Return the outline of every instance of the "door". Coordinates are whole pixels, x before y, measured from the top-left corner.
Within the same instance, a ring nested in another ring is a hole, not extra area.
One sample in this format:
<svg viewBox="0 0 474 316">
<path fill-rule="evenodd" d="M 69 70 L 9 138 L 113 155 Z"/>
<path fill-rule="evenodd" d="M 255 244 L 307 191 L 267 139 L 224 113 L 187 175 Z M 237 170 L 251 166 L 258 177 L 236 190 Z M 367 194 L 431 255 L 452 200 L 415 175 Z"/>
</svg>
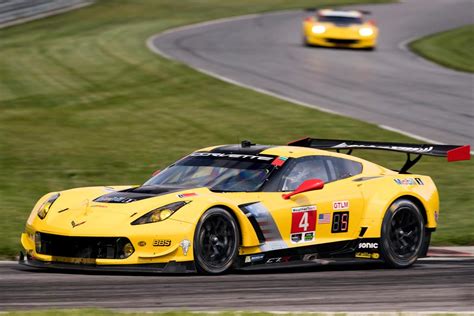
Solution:
<svg viewBox="0 0 474 316">
<path fill-rule="evenodd" d="M 360 222 L 362 217 L 363 205 L 362 195 L 357 185 L 359 183 L 353 181 L 353 176 L 362 171 L 362 166 L 358 168 L 340 158 L 325 156 L 308 156 L 291 160 L 282 171 L 277 182 L 274 186 L 273 192 L 266 192 L 260 195 L 261 202 L 267 209 L 280 235 L 281 240 L 289 247 L 296 247 L 347 240 L 357 238 L 360 231 Z M 294 196 L 289 199 L 284 199 L 281 195 L 295 190 L 303 182 L 310 179 L 322 179 L 326 185 L 321 189 L 302 193 Z M 275 243 L 275 248 L 282 244 Z"/>
</svg>

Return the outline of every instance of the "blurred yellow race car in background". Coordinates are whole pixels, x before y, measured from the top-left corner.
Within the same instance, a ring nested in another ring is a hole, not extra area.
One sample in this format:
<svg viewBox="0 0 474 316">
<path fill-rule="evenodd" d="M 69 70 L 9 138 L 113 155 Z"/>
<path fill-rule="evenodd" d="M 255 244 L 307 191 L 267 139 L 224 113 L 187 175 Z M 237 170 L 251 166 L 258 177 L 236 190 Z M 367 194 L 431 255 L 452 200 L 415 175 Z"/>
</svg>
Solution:
<svg viewBox="0 0 474 316">
<path fill-rule="evenodd" d="M 350 10 L 352 11 L 325 9 L 317 10 L 315 15 L 305 18 L 303 22 L 303 45 L 310 46 L 340 47 L 357 48 L 362 48 L 371 50 L 376 48 L 377 43 L 378 29 L 372 20 L 366 21 L 364 16 L 369 12 Z"/>
</svg>

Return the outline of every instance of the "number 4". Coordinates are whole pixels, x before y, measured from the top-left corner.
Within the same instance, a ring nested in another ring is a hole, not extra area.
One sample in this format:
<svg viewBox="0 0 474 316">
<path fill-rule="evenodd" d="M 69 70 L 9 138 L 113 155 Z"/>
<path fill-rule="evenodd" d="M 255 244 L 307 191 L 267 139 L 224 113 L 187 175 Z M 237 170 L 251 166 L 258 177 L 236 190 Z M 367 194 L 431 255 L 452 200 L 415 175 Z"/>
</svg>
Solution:
<svg viewBox="0 0 474 316">
<path fill-rule="evenodd" d="M 303 231 L 307 231 L 307 229 L 309 225 L 308 216 L 308 212 L 304 212 L 299 223 L 298 227 L 303 229 Z"/>
</svg>

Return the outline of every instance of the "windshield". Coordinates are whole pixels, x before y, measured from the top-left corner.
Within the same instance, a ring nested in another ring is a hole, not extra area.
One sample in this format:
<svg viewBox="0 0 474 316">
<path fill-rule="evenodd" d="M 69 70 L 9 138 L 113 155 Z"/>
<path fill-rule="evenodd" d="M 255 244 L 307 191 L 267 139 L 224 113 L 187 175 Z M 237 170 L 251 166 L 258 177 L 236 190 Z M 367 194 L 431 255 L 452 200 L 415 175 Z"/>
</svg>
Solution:
<svg viewBox="0 0 474 316">
<path fill-rule="evenodd" d="M 207 187 L 212 190 L 226 192 L 249 192 L 258 191 L 263 185 L 274 167 L 271 163 L 275 157 L 267 156 L 259 156 L 235 154 L 207 153 L 198 152 L 190 155 L 167 168 L 146 182 L 144 185 L 157 185 L 184 188 Z"/>
<path fill-rule="evenodd" d="M 328 22 L 340 25 L 361 24 L 363 24 L 363 20 L 361 18 L 357 17 L 353 17 L 335 16 L 329 16 L 319 15 L 318 17 L 318 21 L 321 22 Z"/>
</svg>

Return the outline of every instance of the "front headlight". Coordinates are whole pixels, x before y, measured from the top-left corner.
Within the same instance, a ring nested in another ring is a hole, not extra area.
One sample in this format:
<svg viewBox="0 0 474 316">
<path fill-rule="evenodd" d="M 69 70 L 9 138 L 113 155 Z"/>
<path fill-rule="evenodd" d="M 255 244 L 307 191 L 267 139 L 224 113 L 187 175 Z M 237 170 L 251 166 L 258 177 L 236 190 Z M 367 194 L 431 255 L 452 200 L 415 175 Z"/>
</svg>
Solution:
<svg viewBox="0 0 474 316">
<path fill-rule="evenodd" d="M 326 27 L 322 25 L 316 25 L 312 27 L 312 32 L 316 34 L 321 34 L 325 32 L 326 31 Z"/>
<path fill-rule="evenodd" d="M 373 29 L 368 27 L 364 27 L 364 28 L 359 29 L 359 34 L 362 36 L 370 36 L 374 34 L 374 33 Z"/>
<path fill-rule="evenodd" d="M 40 219 L 44 219 L 48 213 L 53 203 L 58 199 L 60 195 L 59 193 L 56 193 L 51 196 L 44 202 L 41 205 L 38 209 L 37 212 L 37 214 Z"/>
<path fill-rule="evenodd" d="M 175 202 L 153 210 L 140 217 L 131 223 L 131 225 L 139 225 L 149 223 L 153 223 L 157 222 L 162 221 L 168 218 L 175 212 L 182 207 L 191 202 L 181 201 L 179 202 Z"/>
</svg>

